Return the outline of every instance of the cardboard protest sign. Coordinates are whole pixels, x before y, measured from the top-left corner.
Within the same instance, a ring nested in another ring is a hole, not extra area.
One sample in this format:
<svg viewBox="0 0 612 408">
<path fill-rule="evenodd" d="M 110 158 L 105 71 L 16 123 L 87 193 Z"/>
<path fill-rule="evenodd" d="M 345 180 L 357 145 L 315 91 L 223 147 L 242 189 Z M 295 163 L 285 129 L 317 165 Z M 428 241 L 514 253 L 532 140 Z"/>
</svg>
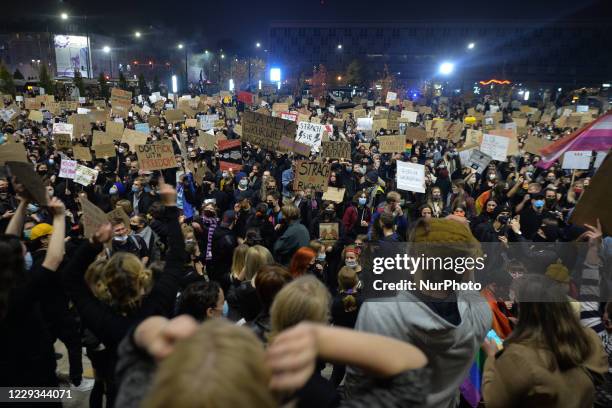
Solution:
<svg viewBox="0 0 612 408">
<path fill-rule="evenodd" d="M 89 239 L 94 235 L 96 231 L 100 226 L 109 222 L 106 214 L 99 208 L 88 200 L 85 196 L 81 196 L 79 199 L 83 213 L 82 219 L 84 228 L 84 233 L 85 237 Z"/>
<path fill-rule="evenodd" d="M 180 109 L 169 109 L 164 112 L 164 115 L 167 121 L 172 123 L 176 122 L 185 121 L 183 113 Z"/>
<path fill-rule="evenodd" d="M 281 112 L 280 117 L 285 120 L 293 121 L 294 122 L 298 121 L 298 114 L 294 113 L 286 112 Z"/>
<path fill-rule="evenodd" d="M 6 122 L 10 122 L 18 113 L 18 109 L 10 108 L 3 108 L 5 109 L 0 109 L 0 119 L 1 119 Z"/>
<path fill-rule="evenodd" d="M 234 171 L 242 170 L 242 163 L 241 140 L 220 140 L 217 142 L 218 148 L 219 156 L 219 166 L 221 170 L 229 170 L 230 168 Z"/>
<path fill-rule="evenodd" d="M 401 135 L 392 135 L 390 136 L 378 136 L 379 144 L 379 153 L 397 153 L 405 151 L 405 136 Z"/>
<path fill-rule="evenodd" d="M 341 141 L 335 142 L 327 141 L 329 142 L 322 142 L 321 157 L 338 158 L 351 159 L 351 147 L 350 142 L 345 142 Z"/>
<path fill-rule="evenodd" d="M 332 166 L 328 163 L 313 161 L 296 161 L 296 168 L 294 182 L 294 190 L 304 190 L 308 188 L 312 189 L 314 191 L 320 191 L 325 192 L 328 188 L 328 180 Z"/>
<path fill-rule="evenodd" d="M 274 103 L 272 107 L 272 111 L 275 112 L 285 112 L 289 110 L 289 105 L 286 103 Z"/>
<path fill-rule="evenodd" d="M 8 162 L 19 162 L 28 163 L 26 151 L 24 145 L 21 143 L 5 143 L 0 146 L 0 166 Z"/>
<path fill-rule="evenodd" d="M 466 166 L 475 169 L 480 175 L 484 171 L 492 159 L 490 156 L 482 152 L 475 148 L 472 149 L 468 159 Z"/>
<path fill-rule="evenodd" d="M 237 117 L 237 112 L 235 107 L 225 107 L 225 115 L 227 119 L 236 119 Z"/>
<path fill-rule="evenodd" d="M 198 127 L 198 123 L 197 119 L 186 119 L 185 124 L 186 127 L 191 128 L 196 128 Z"/>
<path fill-rule="evenodd" d="M 95 151 L 95 155 L 97 159 L 104 158 L 116 157 L 116 154 L 115 145 L 112 143 L 108 144 L 99 144 L 93 147 Z"/>
<path fill-rule="evenodd" d="M 309 145 L 314 151 L 318 151 L 321 145 L 323 133 L 326 129 L 324 125 L 306 122 L 298 122 L 295 141 Z"/>
<path fill-rule="evenodd" d="M 484 134 L 482 142 L 480 146 L 480 151 L 490 156 L 493 160 L 502 161 L 507 161 L 507 153 L 510 140 L 509 138 L 503 136 L 487 134 Z"/>
<path fill-rule="evenodd" d="M 124 131 L 124 127 L 123 122 L 119 123 L 120 122 L 110 121 L 106 121 L 105 130 L 106 128 L 106 134 L 110 137 L 111 137 L 113 141 L 119 141 L 122 139 Z"/>
<path fill-rule="evenodd" d="M 354 119 L 365 118 L 367 117 L 367 113 L 365 109 L 357 109 L 353 111 L 353 117 Z"/>
<path fill-rule="evenodd" d="M 585 224 L 596 226 L 598 218 L 601 223 L 604 235 L 608 236 L 612 234 L 612 204 L 612 194 L 610 194 L 610 181 L 612 178 L 612 155 L 608 154 L 604 161 L 591 179 L 588 188 L 585 189 L 575 207 L 570 218 L 569 222 L 574 225 L 581 226 Z"/>
<path fill-rule="evenodd" d="M 482 139 L 483 135 L 482 131 L 471 129 L 467 129 L 466 136 L 465 144 L 464 145 L 465 147 L 472 146 L 478 146 L 482 143 Z"/>
<path fill-rule="evenodd" d="M 263 115 L 252 112 L 244 112 L 242 120 L 242 134 L 241 139 L 268 150 L 277 150 L 281 137 L 285 136 L 293 140 L 297 128 L 296 123 L 279 118 Z"/>
<path fill-rule="evenodd" d="M 197 143 L 199 147 L 206 151 L 210 151 L 214 150 L 217 138 L 215 136 L 207 133 L 205 132 L 199 131 L 199 135 L 197 139 Z"/>
<path fill-rule="evenodd" d="M 540 155 L 539 151 L 553 142 L 545 138 L 541 138 L 534 135 L 532 135 L 527 138 L 522 151 L 536 155 Z"/>
<path fill-rule="evenodd" d="M 107 213 L 106 213 L 108 220 L 112 222 L 114 220 L 118 219 L 122 220 L 125 226 L 128 227 L 130 226 L 130 219 L 126 212 L 125 211 L 122 206 L 117 206 L 115 209 Z"/>
<path fill-rule="evenodd" d="M 580 169 L 584 170 L 589 169 L 592 153 L 591 151 L 568 151 L 563 154 L 562 169 Z"/>
<path fill-rule="evenodd" d="M 278 150 L 283 152 L 290 151 L 303 156 L 309 157 L 311 152 L 311 146 L 295 141 L 295 140 L 285 136 L 283 136 L 279 142 Z"/>
<path fill-rule="evenodd" d="M 136 123 L 135 126 L 135 130 L 142 133 L 149 135 L 150 131 L 149 124 L 147 123 Z"/>
<path fill-rule="evenodd" d="M 112 110 L 113 114 L 126 118 L 128 117 L 128 112 L 130 111 L 132 102 L 132 93 L 129 91 L 125 91 L 118 88 L 112 88 L 111 93 L 111 97 L 110 102 L 112 106 Z"/>
<path fill-rule="evenodd" d="M 418 112 L 409 111 L 407 110 L 403 110 L 401 113 L 401 117 L 404 118 L 406 118 L 409 122 L 413 123 L 418 121 L 417 120 Z"/>
<path fill-rule="evenodd" d="M 114 140 L 111 135 L 110 136 L 107 132 L 96 130 L 94 130 L 93 133 L 92 142 L 92 146 L 94 146 L 102 144 L 111 144 L 115 141 Z"/>
<path fill-rule="evenodd" d="M 425 193 L 425 169 L 424 165 L 409 162 L 397 161 L 396 184 L 398 190 L 411 191 L 421 193 Z"/>
<path fill-rule="evenodd" d="M 508 156 L 514 156 L 519 154 L 518 145 L 518 140 L 516 132 L 516 129 L 500 129 L 499 128 L 488 131 L 489 134 L 494 135 L 507 137 L 509 139 L 508 148 L 506 154 Z"/>
<path fill-rule="evenodd" d="M 106 101 L 103 99 L 97 99 L 93 101 L 93 103 L 94 107 L 103 109 L 106 108 Z"/>
<path fill-rule="evenodd" d="M 36 173 L 30 163 L 8 161 L 6 164 L 8 167 L 10 174 L 16 178 L 18 183 L 23 185 L 26 191 L 30 194 L 34 201 L 41 205 L 47 205 L 48 197 L 46 189 L 40 177 Z"/>
<path fill-rule="evenodd" d="M 428 140 L 428 136 L 426 130 L 419 128 L 414 127 L 410 127 L 406 129 L 406 131 L 405 138 L 414 141 L 426 141 Z"/>
<path fill-rule="evenodd" d="M 331 245 L 335 243 L 339 238 L 339 223 L 335 222 L 336 223 L 319 223 L 319 238 L 321 242 L 327 245 Z"/>
<path fill-rule="evenodd" d="M 169 141 L 162 141 L 149 144 L 140 144 L 136 145 L 136 151 L 140 170 L 147 171 L 178 167 L 176 160 L 172 143 Z"/>
<path fill-rule="evenodd" d="M 214 128 L 224 128 L 225 126 L 225 121 L 223 119 L 219 119 L 214 122 Z"/>
<path fill-rule="evenodd" d="M 39 108 L 40 107 L 40 103 L 37 103 L 36 99 L 34 98 L 25 98 L 25 109 L 28 110 L 34 110 Z"/>
<path fill-rule="evenodd" d="M 74 179 L 75 177 L 77 162 L 76 160 L 70 160 L 65 157 L 66 156 L 62 156 L 60 168 L 59 177 L 69 179 Z"/>
<path fill-rule="evenodd" d="M 389 91 L 388 90 L 386 98 L 386 102 L 388 103 L 397 99 L 397 93 Z"/>
<path fill-rule="evenodd" d="M 92 161 L 92 158 L 90 150 L 88 147 L 81 146 L 79 145 L 75 145 L 74 147 L 73 145 L 73 150 L 74 156 L 76 160 L 88 161 Z"/>
<path fill-rule="evenodd" d="M 149 116 L 148 118 L 148 122 L 150 127 L 156 127 L 160 126 L 160 118 L 157 116 Z"/>
<path fill-rule="evenodd" d="M 123 135 L 121 139 L 121 143 L 127 143 L 129 146 L 131 151 L 135 151 L 137 145 L 145 145 L 148 138 L 148 134 L 136 131 L 131 129 L 125 128 L 123 132 Z"/>
<path fill-rule="evenodd" d="M 58 150 L 67 150 L 71 148 L 72 148 L 72 142 L 69 134 L 63 134 L 59 133 L 61 134 L 54 134 L 53 137 L 55 145 Z"/>
<path fill-rule="evenodd" d="M 68 123 L 73 125 L 73 137 L 79 138 L 83 135 L 91 135 L 92 131 L 91 120 L 88 115 L 84 114 L 74 114 L 68 117 Z"/>
<path fill-rule="evenodd" d="M 43 114 L 41 111 L 35 110 L 31 110 L 29 114 L 28 119 L 35 122 L 42 123 L 43 119 Z"/>
<path fill-rule="evenodd" d="M 342 203 L 344 199 L 345 191 L 346 189 L 344 188 L 328 187 L 327 191 L 323 193 L 322 199 L 325 201 L 331 201 L 339 203 Z"/>
<path fill-rule="evenodd" d="M 72 138 L 73 134 L 73 124 L 65 123 L 54 123 L 53 126 L 53 134 L 59 134 L 57 133 L 65 134 L 69 134 Z"/>
</svg>

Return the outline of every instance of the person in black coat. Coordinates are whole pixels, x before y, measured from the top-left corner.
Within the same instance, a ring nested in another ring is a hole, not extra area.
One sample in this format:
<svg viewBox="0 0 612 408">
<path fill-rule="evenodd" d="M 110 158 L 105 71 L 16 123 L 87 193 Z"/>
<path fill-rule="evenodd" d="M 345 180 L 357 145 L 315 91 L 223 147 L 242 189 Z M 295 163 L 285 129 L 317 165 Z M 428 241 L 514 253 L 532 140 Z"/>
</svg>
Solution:
<svg viewBox="0 0 612 408">
<path fill-rule="evenodd" d="M 223 214 L 223 218 L 213 233 L 211 250 L 212 254 L 212 258 L 207 264 L 207 273 L 210 279 L 219 282 L 222 286 L 225 293 L 228 289 L 224 275 L 230 273 L 232 262 L 233 252 L 238 244 L 236 235 L 233 230 L 236 216 L 234 211 L 228 210 Z"/>
<path fill-rule="evenodd" d="M 134 180 L 132 184 L 130 193 L 128 195 L 128 199 L 132 204 L 134 215 L 146 214 L 148 211 L 152 203 L 155 201 L 152 195 L 144 191 L 144 180 L 139 177 Z"/>
</svg>

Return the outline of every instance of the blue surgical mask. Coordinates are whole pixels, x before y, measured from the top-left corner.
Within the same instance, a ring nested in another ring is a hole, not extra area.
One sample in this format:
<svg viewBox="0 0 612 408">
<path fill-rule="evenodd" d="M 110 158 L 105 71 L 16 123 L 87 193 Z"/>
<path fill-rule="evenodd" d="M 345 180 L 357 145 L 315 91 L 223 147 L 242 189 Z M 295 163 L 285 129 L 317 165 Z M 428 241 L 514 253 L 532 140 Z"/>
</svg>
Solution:
<svg viewBox="0 0 612 408">
<path fill-rule="evenodd" d="M 33 265 L 33 260 L 32 256 L 30 252 L 29 253 L 28 251 L 24 257 L 24 265 L 26 270 L 31 270 L 31 269 Z"/>
<path fill-rule="evenodd" d="M 27 229 L 23 231 L 23 235 L 26 240 L 29 240 L 31 235 L 31 229 Z"/>
<path fill-rule="evenodd" d="M 353 260 L 352 261 L 348 260 L 346 260 L 345 263 L 346 266 L 350 268 L 353 268 L 357 266 L 357 262 Z"/>
<path fill-rule="evenodd" d="M 326 260 L 326 254 L 318 254 L 316 258 L 317 261 L 321 261 L 322 262 Z"/>
<path fill-rule="evenodd" d="M 113 239 L 118 242 L 120 242 L 122 243 L 127 241 L 128 237 L 127 235 L 123 236 L 124 235 L 120 236 L 115 236 Z"/>
<path fill-rule="evenodd" d="M 222 313 L 223 317 L 227 317 L 229 313 L 229 307 L 227 301 L 224 301 Z"/>
<path fill-rule="evenodd" d="M 54 159 L 49 159 L 48 162 L 49 165 L 53 165 L 54 163 Z"/>
<path fill-rule="evenodd" d="M 134 186 L 132 186 L 132 192 L 136 193 L 140 191 L 139 190 L 138 187 Z"/>
<path fill-rule="evenodd" d="M 365 197 L 360 197 L 358 200 L 359 205 L 364 206 L 366 204 L 367 200 Z"/>
<path fill-rule="evenodd" d="M 539 209 L 544 207 L 545 201 L 543 200 L 535 200 L 534 205 L 534 206 Z"/>
<path fill-rule="evenodd" d="M 109 194 L 113 195 L 118 193 L 118 191 L 117 187 L 113 185 L 109 190 Z"/>
<path fill-rule="evenodd" d="M 36 205 L 31 203 L 27 205 L 27 210 L 32 213 L 36 213 L 39 209 L 40 208 Z"/>
</svg>

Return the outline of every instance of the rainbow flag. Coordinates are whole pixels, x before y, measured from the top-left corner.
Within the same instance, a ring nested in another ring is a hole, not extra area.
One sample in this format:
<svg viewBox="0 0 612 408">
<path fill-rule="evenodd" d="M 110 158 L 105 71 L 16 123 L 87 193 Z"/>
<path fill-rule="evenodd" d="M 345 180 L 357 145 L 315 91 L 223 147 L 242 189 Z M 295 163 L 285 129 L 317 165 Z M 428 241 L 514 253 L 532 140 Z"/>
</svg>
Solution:
<svg viewBox="0 0 612 408">
<path fill-rule="evenodd" d="M 460 388 L 461 393 L 466 401 L 470 404 L 471 407 L 476 408 L 481 400 L 481 395 L 482 375 L 486 358 L 486 354 L 480 348 L 466 378 Z"/>
<path fill-rule="evenodd" d="M 406 142 L 405 145 L 405 153 L 409 155 L 410 155 L 412 150 L 413 144 L 410 142 Z"/>
</svg>

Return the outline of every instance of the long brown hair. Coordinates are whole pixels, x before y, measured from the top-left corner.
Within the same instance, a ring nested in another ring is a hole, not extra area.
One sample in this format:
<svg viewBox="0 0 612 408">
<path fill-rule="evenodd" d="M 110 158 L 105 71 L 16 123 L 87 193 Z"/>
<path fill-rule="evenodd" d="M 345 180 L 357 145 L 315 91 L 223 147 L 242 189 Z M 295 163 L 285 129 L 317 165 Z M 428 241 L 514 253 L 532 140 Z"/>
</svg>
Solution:
<svg viewBox="0 0 612 408">
<path fill-rule="evenodd" d="M 519 304 L 518 324 L 505 342 L 505 346 L 515 343 L 533 345 L 547 348 L 553 353 L 556 364 L 560 370 L 567 370 L 580 365 L 590 355 L 591 351 L 588 337 L 571 307 L 567 297 L 560 285 L 547 277 L 540 275 L 527 275 L 518 282 L 516 288 Z M 549 368 L 554 369 L 554 364 Z"/>
</svg>

